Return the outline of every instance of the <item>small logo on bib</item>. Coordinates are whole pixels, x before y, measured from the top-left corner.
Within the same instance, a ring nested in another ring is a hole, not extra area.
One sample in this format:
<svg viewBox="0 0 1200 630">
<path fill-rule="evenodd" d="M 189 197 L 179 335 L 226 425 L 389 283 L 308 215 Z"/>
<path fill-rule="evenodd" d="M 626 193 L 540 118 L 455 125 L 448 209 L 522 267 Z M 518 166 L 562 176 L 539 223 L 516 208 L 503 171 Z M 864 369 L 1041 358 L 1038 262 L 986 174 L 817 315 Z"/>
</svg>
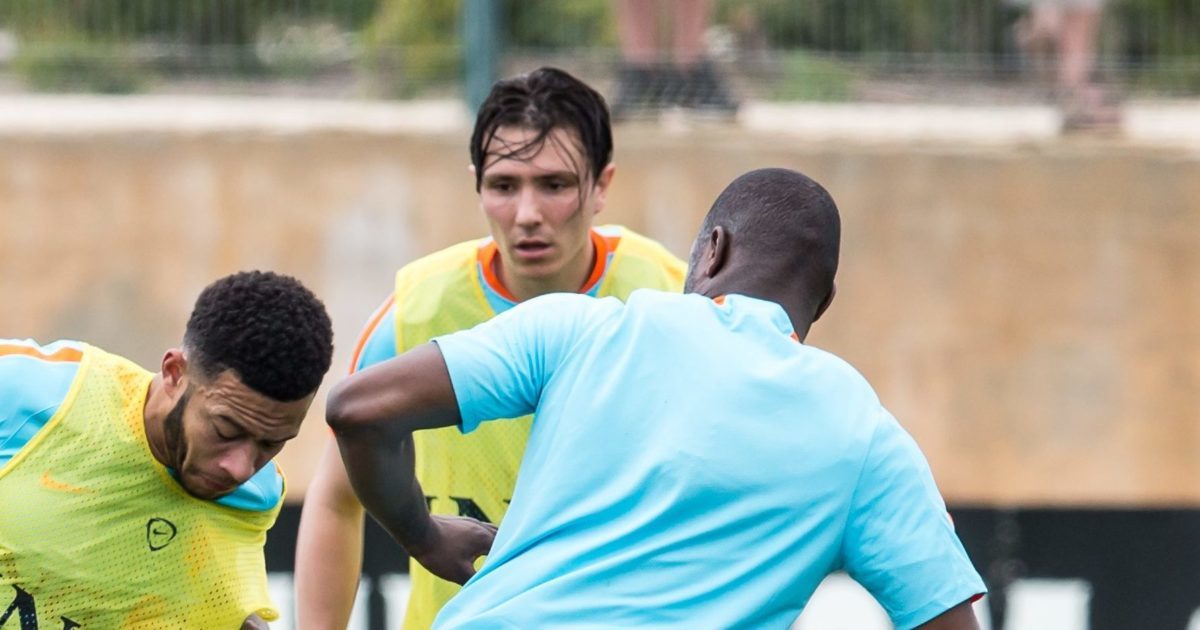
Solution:
<svg viewBox="0 0 1200 630">
<path fill-rule="evenodd" d="M 177 529 L 175 525 L 166 519 L 158 518 L 151 518 L 147 523 L 147 541 L 150 551 L 157 551 L 167 546 L 177 536 Z"/>
</svg>

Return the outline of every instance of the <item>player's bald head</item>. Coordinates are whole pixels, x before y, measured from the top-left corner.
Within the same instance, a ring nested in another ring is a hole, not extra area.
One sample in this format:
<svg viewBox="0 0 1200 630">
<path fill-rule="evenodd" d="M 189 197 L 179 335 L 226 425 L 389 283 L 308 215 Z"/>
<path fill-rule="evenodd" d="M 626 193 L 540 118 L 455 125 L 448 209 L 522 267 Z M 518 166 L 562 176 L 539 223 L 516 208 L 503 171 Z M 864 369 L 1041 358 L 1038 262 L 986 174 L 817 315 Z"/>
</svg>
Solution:
<svg viewBox="0 0 1200 630">
<path fill-rule="evenodd" d="M 720 227 L 728 241 L 728 263 L 720 265 L 720 272 L 735 277 L 720 284 L 735 283 L 745 291 L 763 294 L 771 285 L 788 286 L 799 284 L 807 298 L 822 300 L 831 293 L 838 262 L 840 242 L 840 220 L 835 202 L 821 185 L 798 171 L 779 168 L 765 168 L 749 172 L 735 179 L 717 198 L 705 219 L 692 254 L 688 282 L 691 288 L 705 271 L 702 258 L 713 246 L 715 230 Z"/>
</svg>

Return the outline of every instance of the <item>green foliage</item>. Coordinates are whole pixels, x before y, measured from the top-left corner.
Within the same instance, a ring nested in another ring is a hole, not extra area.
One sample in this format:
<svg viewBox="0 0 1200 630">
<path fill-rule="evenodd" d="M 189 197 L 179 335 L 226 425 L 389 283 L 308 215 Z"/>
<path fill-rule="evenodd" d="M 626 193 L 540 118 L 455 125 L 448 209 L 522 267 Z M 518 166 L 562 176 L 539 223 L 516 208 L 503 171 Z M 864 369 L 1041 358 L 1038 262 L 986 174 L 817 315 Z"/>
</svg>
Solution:
<svg viewBox="0 0 1200 630">
<path fill-rule="evenodd" d="M 390 95 L 407 96 L 448 81 L 460 79 L 462 66 L 462 0 L 382 0 L 364 33 L 364 67 L 383 92 Z M 609 0 L 512 0 L 504 3 L 501 18 L 506 46 L 518 48 L 555 49 L 615 45 L 615 35 Z"/>
<path fill-rule="evenodd" d="M 14 61 L 14 68 L 23 75 L 34 89 L 45 91 L 74 91 L 81 90 L 103 93 L 129 93 L 139 91 L 147 81 L 149 73 L 136 62 L 124 47 L 100 44 L 87 44 L 77 42 L 54 46 L 23 50 Z"/>
<path fill-rule="evenodd" d="M 459 28 L 460 0 L 383 0 L 364 33 L 364 67 L 380 90 L 389 96 L 408 96 L 448 77 L 458 77 L 462 66 Z"/>
<path fill-rule="evenodd" d="M 907 0 L 903 2 L 870 0 L 807 0 L 801 3 L 790 0 L 718 0 L 717 13 L 720 19 L 754 26 L 760 29 L 770 47 L 790 49 L 803 48 L 852 53 L 887 52 L 920 53 L 987 52 L 1001 45 L 1002 31 L 1014 10 L 1000 0 Z"/>
<path fill-rule="evenodd" d="M 87 41 L 125 41 L 139 37 L 152 36 L 186 44 L 249 44 L 264 21 L 283 14 L 296 18 L 319 16 L 331 19 L 346 28 L 357 29 L 372 15 L 377 0 L 18 0 L 4 0 L 0 5 L 0 22 L 27 38 L 41 38 L 64 34 L 72 34 Z"/>
<path fill-rule="evenodd" d="M 1194 57 L 1200 54 L 1200 0 L 1128 0 L 1112 6 L 1109 24 L 1118 26 L 1113 30 L 1121 52 L 1133 61 L 1139 61 L 1167 57 Z"/>
<path fill-rule="evenodd" d="M 507 3 L 507 37 L 511 46 L 523 48 L 556 49 L 615 45 L 616 39 L 611 0 L 514 0 Z"/>
<path fill-rule="evenodd" d="M 845 101 L 853 96 L 856 76 L 853 71 L 835 62 L 819 58 L 802 51 L 785 52 L 781 60 L 780 75 L 772 84 L 771 98 L 775 100 L 829 101 Z"/>
</svg>

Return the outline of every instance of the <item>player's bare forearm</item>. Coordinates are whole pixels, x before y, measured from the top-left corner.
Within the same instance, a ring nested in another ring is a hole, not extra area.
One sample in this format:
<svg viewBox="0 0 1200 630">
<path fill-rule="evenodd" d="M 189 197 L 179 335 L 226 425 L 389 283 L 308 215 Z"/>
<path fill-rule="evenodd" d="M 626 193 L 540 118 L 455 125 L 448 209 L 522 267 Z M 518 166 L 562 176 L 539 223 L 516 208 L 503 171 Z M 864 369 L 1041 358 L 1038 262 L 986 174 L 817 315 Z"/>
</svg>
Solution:
<svg viewBox="0 0 1200 630">
<path fill-rule="evenodd" d="M 414 473 L 411 434 L 415 429 L 453 425 L 459 421 L 457 404 L 446 366 L 439 349 L 433 344 L 426 344 L 398 357 L 379 363 L 346 378 L 335 387 L 328 398 L 326 411 L 327 421 L 336 435 L 341 456 L 353 488 L 365 508 L 410 552 L 427 546 L 431 525 L 428 511 Z"/>
<path fill-rule="evenodd" d="M 300 630 L 340 630 L 348 627 L 361 571 L 364 514 L 362 505 L 355 495 L 342 462 L 336 441 L 330 438 L 305 497 L 297 541 L 295 583 L 296 607 L 296 627 Z"/>
<path fill-rule="evenodd" d="M 426 344 L 396 358 L 374 365 L 343 380 L 329 395 L 326 418 L 335 435 L 351 483 L 364 508 L 419 562 L 439 577 L 461 583 L 473 574 L 472 561 L 489 550 L 495 528 L 469 519 L 431 517 L 414 470 L 412 430 L 457 425 L 461 419 L 446 364 L 435 344 Z"/>
<path fill-rule="evenodd" d="M 390 452 L 378 448 L 367 451 L 361 458 L 343 444 L 342 454 L 355 489 L 367 510 L 412 557 L 433 574 L 446 580 L 462 584 L 474 574 L 474 560 L 489 552 L 496 530 L 493 525 L 467 518 L 436 516 L 430 514 L 419 484 L 414 475 L 414 454 L 411 436 Z"/>
<path fill-rule="evenodd" d="M 971 605 L 970 601 L 964 601 L 926 623 L 919 626 L 917 630 L 979 630 L 978 622 Z"/>
<path fill-rule="evenodd" d="M 420 486 L 415 477 L 411 433 L 384 423 L 364 429 L 341 430 L 331 419 L 330 425 L 334 427 L 341 456 L 354 491 L 365 508 L 411 555 L 430 546 L 432 523 Z"/>
</svg>

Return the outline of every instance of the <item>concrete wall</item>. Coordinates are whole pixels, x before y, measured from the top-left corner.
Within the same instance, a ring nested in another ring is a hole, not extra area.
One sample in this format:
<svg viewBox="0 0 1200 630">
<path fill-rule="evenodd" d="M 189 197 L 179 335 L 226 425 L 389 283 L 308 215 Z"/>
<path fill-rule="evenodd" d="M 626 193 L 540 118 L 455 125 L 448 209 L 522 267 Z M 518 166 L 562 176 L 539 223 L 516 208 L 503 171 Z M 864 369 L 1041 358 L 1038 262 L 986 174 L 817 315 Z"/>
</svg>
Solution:
<svg viewBox="0 0 1200 630">
<path fill-rule="evenodd" d="M 800 169 L 827 185 L 843 212 L 844 244 L 838 299 L 808 340 L 847 358 L 874 383 L 884 402 L 923 445 L 948 501 L 991 504 L 1174 505 L 1200 502 L 1200 244 L 1200 158 L 1177 150 L 1137 148 L 1116 143 L 1057 142 L 1004 146 L 870 144 L 803 140 L 721 126 L 680 132 L 656 126 L 618 129 L 618 171 L 604 220 L 621 222 L 657 238 L 682 257 L 710 201 L 729 180 L 749 168 L 774 165 Z M 409 259 L 485 232 L 466 167 L 466 127 L 433 131 L 155 131 L 0 134 L 0 336 L 85 339 L 153 367 L 178 339 L 195 295 L 209 280 L 241 268 L 269 268 L 295 274 L 325 298 L 335 322 L 337 349 L 333 380 L 345 370 L 359 327 L 389 291 L 393 271 Z M 301 496 L 326 435 L 318 414 L 282 455 L 294 499 Z"/>
</svg>

